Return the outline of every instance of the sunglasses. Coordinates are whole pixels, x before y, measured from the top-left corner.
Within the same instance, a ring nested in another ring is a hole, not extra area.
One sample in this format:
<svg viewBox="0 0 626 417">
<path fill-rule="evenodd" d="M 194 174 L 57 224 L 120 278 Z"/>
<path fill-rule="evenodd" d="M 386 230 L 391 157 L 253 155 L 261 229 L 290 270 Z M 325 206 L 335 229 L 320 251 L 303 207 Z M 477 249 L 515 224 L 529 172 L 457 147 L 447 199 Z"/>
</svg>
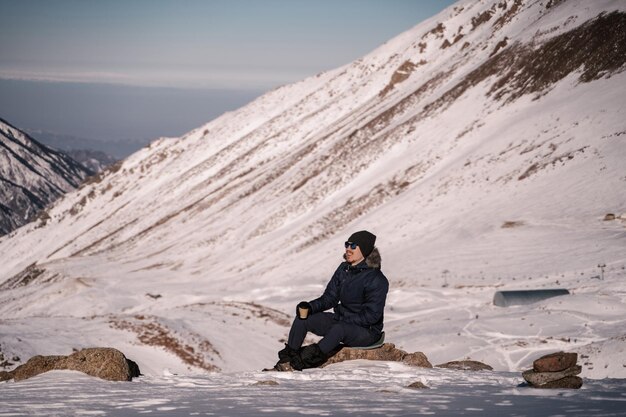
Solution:
<svg viewBox="0 0 626 417">
<path fill-rule="evenodd" d="M 353 251 L 354 250 L 359 246 L 355 243 L 351 242 L 345 242 L 345 247 L 346 249 L 350 247 Z"/>
</svg>

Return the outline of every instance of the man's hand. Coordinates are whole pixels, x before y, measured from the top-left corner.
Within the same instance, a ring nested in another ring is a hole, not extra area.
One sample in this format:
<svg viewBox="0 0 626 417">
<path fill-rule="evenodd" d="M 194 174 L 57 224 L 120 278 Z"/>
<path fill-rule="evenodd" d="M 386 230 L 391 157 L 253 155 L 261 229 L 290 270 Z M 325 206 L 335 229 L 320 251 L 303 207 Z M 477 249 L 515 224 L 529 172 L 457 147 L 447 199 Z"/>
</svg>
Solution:
<svg viewBox="0 0 626 417">
<path fill-rule="evenodd" d="M 312 308 L 309 302 L 303 301 L 302 301 L 297 305 L 296 314 L 298 318 L 303 320 L 308 318 L 308 317 L 311 312 Z"/>
</svg>

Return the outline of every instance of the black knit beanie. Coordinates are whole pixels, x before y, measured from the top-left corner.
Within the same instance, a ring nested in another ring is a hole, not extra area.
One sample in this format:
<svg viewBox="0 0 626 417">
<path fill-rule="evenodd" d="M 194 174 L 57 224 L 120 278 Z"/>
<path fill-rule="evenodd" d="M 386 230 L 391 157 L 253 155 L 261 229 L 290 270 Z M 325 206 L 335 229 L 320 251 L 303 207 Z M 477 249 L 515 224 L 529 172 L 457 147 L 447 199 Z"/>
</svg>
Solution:
<svg viewBox="0 0 626 417">
<path fill-rule="evenodd" d="M 366 258 L 370 255 L 374 248 L 376 237 L 375 235 L 367 231 L 363 230 L 354 233 L 349 237 L 348 242 L 356 243 L 360 248 L 362 254 Z"/>
</svg>

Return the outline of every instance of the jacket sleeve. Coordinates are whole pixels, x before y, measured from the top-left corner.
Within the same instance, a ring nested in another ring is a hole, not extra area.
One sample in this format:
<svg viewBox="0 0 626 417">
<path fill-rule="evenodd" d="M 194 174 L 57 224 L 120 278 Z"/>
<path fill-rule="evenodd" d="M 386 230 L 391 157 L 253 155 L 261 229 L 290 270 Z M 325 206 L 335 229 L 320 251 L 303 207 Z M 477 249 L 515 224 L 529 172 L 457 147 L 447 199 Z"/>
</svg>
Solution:
<svg viewBox="0 0 626 417">
<path fill-rule="evenodd" d="M 339 297 L 340 283 L 339 276 L 343 263 L 337 268 L 326 288 L 324 292 L 320 297 L 309 302 L 312 308 L 311 314 L 322 312 L 337 306 L 339 302 Z"/>
<path fill-rule="evenodd" d="M 362 308 L 358 314 L 346 316 L 344 320 L 349 323 L 355 324 L 364 327 L 368 327 L 379 322 L 383 316 L 389 285 L 388 281 L 384 275 L 380 274 L 373 279 L 371 283 L 366 289 L 364 296 L 364 302 Z"/>
</svg>

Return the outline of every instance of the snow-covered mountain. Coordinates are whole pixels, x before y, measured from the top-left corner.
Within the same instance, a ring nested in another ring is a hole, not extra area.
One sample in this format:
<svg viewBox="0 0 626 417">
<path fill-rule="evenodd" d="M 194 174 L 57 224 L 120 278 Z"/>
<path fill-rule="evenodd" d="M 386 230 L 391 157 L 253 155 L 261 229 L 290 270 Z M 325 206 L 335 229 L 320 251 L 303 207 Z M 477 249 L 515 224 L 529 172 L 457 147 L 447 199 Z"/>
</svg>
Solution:
<svg viewBox="0 0 626 417">
<path fill-rule="evenodd" d="M 94 173 L 100 173 L 107 167 L 113 164 L 119 160 L 101 151 L 86 149 L 74 149 L 65 151 L 69 156 Z"/>
<path fill-rule="evenodd" d="M 133 153 L 147 144 L 139 141 L 123 140 L 118 139 L 105 141 L 52 132 L 38 129 L 27 129 L 26 132 L 32 137 L 51 148 L 59 150 L 69 155 L 74 159 L 87 167 L 93 171 L 99 172 L 107 166 L 116 162 Z"/>
<path fill-rule="evenodd" d="M 469 357 L 487 362 L 498 370 L 523 370 L 539 353 L 571 349 L 586 356 L 583 377 L 625 377 L 626 257 L 626 131 L 626 3 L 619 1 L 466 0 L 460 2 L 346 66 L 273 90 L 241 109 L 228 113 L 180 138 L 160 139 L 109 169 L 50 208 L 47 223 L 33 223 L 0 240 L 0 329 L 2 350 L 11 355 L 66 354 L 68 349 L 99 345 L 116 346 L 139 364 L 144 373 L 258 369 L 273 363 L 298 300 L 317 298 L 340 260 L 345 239 L 356 229 L 374 231 L 391 287 L 386 310 L 387 340 L 408 351 L 422 350 L 433 363 Z M 496 289 L 568 288 L 573 294 L 531 305 L 504 309 L 491 304 Z"/>
<path fill-rule="evenodd" d="M 38 142 L 22 131 L 0 118 L 0 185 L 0 236 L 4 235 L 21 226 L 33 220 L 37 214 L 52 202 L 65 193 L 76 188 L 91 172 L 68 156 L 52 149 Z M 44 214 L 41 220 L 45 224 L 46 218 Z"/>
</svg>

